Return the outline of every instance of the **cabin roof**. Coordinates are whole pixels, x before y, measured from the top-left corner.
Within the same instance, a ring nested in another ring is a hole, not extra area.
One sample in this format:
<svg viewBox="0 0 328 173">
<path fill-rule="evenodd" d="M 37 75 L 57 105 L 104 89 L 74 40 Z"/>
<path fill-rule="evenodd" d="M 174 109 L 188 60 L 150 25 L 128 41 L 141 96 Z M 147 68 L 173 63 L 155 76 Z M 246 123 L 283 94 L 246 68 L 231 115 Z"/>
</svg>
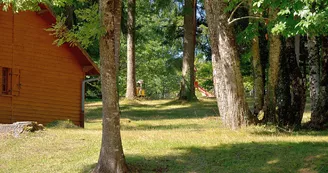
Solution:
<svg viewBox="0 0 328 173">
<path fill-rule="evenodd" d="M 83 67 L 83 71 L 84 71 L 86 75 L 100 75 L 100 72 L 98 67 L 93 61 L 88 53 L 84 50 L 80 44 L 76 44 L 76 46 L 70 46 L 69 43 L 64 43 L 64 44 L 60 46 L 69 47 L 69 50 L 77 57 L 79 62 Z M 44 4 L 39 4 L 41 11 L 37 12 L 39 13 L 37 14 L 50 24 L 56 23 L 56 19 L 55 15 L 51 9 L 47 6 Z"/>
</svg>

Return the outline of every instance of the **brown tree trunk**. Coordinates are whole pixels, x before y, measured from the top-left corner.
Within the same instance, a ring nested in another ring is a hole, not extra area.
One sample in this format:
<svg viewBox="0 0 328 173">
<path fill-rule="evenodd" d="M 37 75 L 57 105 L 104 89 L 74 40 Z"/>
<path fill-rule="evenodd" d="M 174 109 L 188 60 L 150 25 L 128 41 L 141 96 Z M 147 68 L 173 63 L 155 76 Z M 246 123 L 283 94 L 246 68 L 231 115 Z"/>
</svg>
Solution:
<svg viewBox="0 0 328 173">
<path fill-rule="evenodd" d="M 277 119 L 276 116 L 276 105 L 277 107 L 276 100 L 276 90 L 278 82 L 278 75 L 280 63 L 279 62 L 280 55 L 281 49 L 281 45 L 280 36 L 278 35 L 269 34 L 269 61 L 268 80 L 267 91 L 265 100 L 266 104 L 264 112 L 265 114 L 264 118 L 264 122 L 268 123 L 272 123 L 275 124 Z M 269 13 L 270 18 L 274 19 L 277 17 L 277 13 L 275 11 L 271 10 L 270 11 L 270 15 Z"/>
<path fill-rule="evenodd" d="M 257 115 L 262 110 L 264 102 L 264 89 L 263 74 L 261 62 L 259 44 L 259 39 L 257 36 L 253 39 L 252 44 L 252 50 L 251 48 L 252 54 L 252 62 L 254 74 L 254 114 Z"/>
<path fill-rule="evenodd" d="M 183 53 L 182 74 L 182 78 L 180 92 L 180 98 L 178 99 L 187 100 L 192 100 L 196 99 L 195 92 L 194 81 L 195 83 L 194 61 L 195 55 L 196 33 L 196 0 L 185 0 L 184 11 L 184 48 Z"/>
<path fill-rule="evenodd" d="M 75 23 L 74 10 L 74 9 L 73 5 L 66 5 L 65 8 L 65 15 L 66 19 L 65 23 L 68 29 L 72 29 Z"/>
<path fill-rule="evenodd" d="M 251 53 L 252 57 L 252 61 L 254 80 L 254 86 L 253 91 L 254 95 L 254 114 L 256 120 L 257 116 L 262 109 L 263 109 L 264 101 L 264 86 L 263 69 L 261 61 L 260 51 L 259 38 L 258 36 L 255 36 L 252 41 Z M 255 25 L 256 29 L 255 33 L 256 31 L 258 34 L 258 24 L 257 20 L 254 20 L 250 19 L 250 24 L 251 24 Z M 249 15 L 253 17 L 254 14 L 252 10 L 252 4 L 250 0 L 249 2 L 249 7 L 250 7 L 249 11 Z"/>
<path fill-rule="evenodd" d="M 127 81 L 126 98 L 130 100 L 133 100 L 136 96 L 136 78 L 135 59 L 135 16 L 136 4 L 136 0 L 128 0 L 128 17 L 127 26 L 128 30 L 127 39 Z"/>
<path fill-rule="evenodd" d="M 227 6 L 227 3 L 223 0 L 205 0 L 205 7 L 209 28 L 212 52 L 213 76 L 215 89 L 219 111 L 225 125 L 233 129 L 237 129 L 246 124 L 247 120 L 251 121 L 252 117 L 245 99 L 242 77 L 240 70 L 240 64 L 232 27 L 228 25 L 228 17 L 224 10 Z"/>
<path fill-rule="evenodd" d="M 100 52 L 101 74 L 102 89 L 103 111 L 103 119 L 102 138 L 101 149 L 99 158 L 98 163 L 93 171 L 93 172 L 98 173 L 111 172 L 120 173 L 124 173 L 128 171 L 125 161 L 122 145 L 121 139 L 120 128 L 120 115 L 118 103 L 117 80 L 115 57 L 115 46 L 117 46 L 115 40 L 121 38 L 115 36 L 115 27 L 117 23 L 117 15 L 121 15 L 121 10 L 120 6 L 121 0 L 100 0 L 99 5 L 101 20 L 102 24 L 106 31 L 105 35 L 100 38 Z"/>
</svg>

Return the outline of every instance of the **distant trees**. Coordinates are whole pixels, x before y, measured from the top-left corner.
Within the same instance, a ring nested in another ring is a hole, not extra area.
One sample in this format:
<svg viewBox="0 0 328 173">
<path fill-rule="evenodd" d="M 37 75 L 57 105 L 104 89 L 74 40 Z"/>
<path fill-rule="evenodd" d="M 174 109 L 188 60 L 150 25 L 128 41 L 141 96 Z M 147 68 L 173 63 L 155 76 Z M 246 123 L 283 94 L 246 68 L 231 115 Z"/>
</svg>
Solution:
<svg viewBox="0 0 328 173">
<path fill-rule="evenodd" d="M 183 1 L 132 1 L 138 9 L 136 31 L 135 56 L 139 57 L 135 62 L 135 74 L 146 82 L 146 95 L 152 98 L 163 98 L 172 97 L 179 93 L 180 99 L 190 99 L 195 98 L 194 89 L 194 55 L 197 59 L 212 60 L 214 89 L 218 100 L 218 107 L 226 125 L 232 128 L 237 128 L 248 122 L 265 123 L 279 125 L 291 129 L 300 127 L 305 105 L 307 86 L 309 86 L 311 101 L 311 121 L 308 126 L 314 128 L 323 128 L 327 122 L 326 94 L 325 57 L 325 37 L 328 29 L 326 17 L 328 13 L 326 7 L 328 2 L 324 0 L 313 1 L 301 1 L 297 0 L 289 1 L 278 0 L 274 1 L 267 0 L 243 1 L 234 0 L 227 2 L 219 0 L 205 0 L 205 12 L 202 6 L 203 1 L 187 0 Z M 96 31 L 92 30 L 97 24 L 94 11 L 98 10 L 93 4 L 87 9 L 76 9 L 77 26 L 73 26 L 74 34 L 91 53 L 98 56 L 96 40 L 104 34 L 104 30 Z M 133 45 L 122 39 L 120 43 L 116 38 L 116 45 L 123 45 L 121 51 L 119 46 L 115 46 L 116 67 L 120 66 L 118 78 L 120 95 L 133 95 L 135 91 L 135 78 L 128 77 L 133 68 L 126 68 L 125 63 L 130 65 L 132 61 L 121 58 L 118 66 L 119 51 L 122 58 L 128 56 L 127 45 Z M 255 98 L 253 116 L 249 111 L 245 99 L 243 83 L 247 84 L 247 88 L 254 86 L 253 92 Z M 133 22 L 123 22 L 121 38 L 129 37 Z M 123 20 L 127 21 L 132 14 L 130 8 L 123 8 Z M 116 26 L 115 37 L 119 37 L 121 26 Z M 234 30 L 243 31 L 244 35 L 235 34 Z M 252 70 L 254 74 L 254 81 L 249 80 Z M 180 88 L 179 81 L 180 76 L 184 76 Z M 262 109 L 264 113 L 264 119 L 259 118 Z M 247 81 L 242 78 L 240 74 L 247 75 Z M 195 34 L 199 41 L 195 46 Z M 196 19 L 200 25 L 196 28 Z M 211 75 L 207 81 L 213 81 Z M 198 4 L 197 17 L 195 10 Z M 130 78 L 134 82 L 126 82 Z M 210 35 L 210 45 L 207 39 Z M 237 37 L 238 44 L 234 41 Z M 240 40 L 246 41 L 240 44 Z"/>
</svg>

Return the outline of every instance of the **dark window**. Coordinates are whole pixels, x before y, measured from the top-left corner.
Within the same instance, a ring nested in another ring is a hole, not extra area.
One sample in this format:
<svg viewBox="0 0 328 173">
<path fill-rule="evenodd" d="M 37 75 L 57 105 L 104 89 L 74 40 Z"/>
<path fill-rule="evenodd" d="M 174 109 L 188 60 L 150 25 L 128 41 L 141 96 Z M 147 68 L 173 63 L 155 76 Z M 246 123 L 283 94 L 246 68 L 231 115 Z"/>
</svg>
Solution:
<svg viewBox="0 0 328 173">
<path fill-rule="evenodd" d="M 6 95 L 11 93 L 11 84 L 10 86 L 11 80 L 11 70 L 12 69 L 3 67 L 2 70 L 2 94 L 6 94 Z"/>
</svg>

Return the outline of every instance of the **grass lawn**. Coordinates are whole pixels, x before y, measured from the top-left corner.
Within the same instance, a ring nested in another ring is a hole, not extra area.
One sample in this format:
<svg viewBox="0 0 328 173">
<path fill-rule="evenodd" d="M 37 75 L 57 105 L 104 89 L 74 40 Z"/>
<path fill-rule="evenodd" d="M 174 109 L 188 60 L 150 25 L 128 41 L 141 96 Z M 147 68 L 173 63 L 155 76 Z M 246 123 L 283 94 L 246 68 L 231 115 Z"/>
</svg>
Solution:
<svg viewBox="0 0 328 173">
<path fill-rule="evenodd" d="M 271 127 L 250 127 L 236 131 L 231 131 L 223 127 L 217 111 L 215 100 L 203 100 L 191 104 L 168 100 L 160 100 L 158 101 L 140 101 L 133 103 L 121 102 L 122 119 L 121 123 L 123 146 L 127 162 L 130 168 L 135 172 L 184 172 L 201 173 L 205 172 L 224 173 L 246 173 L 279 172 L 284 173 L 288 172 L 303 173 L 328 173 L 328 131 L 315 132 L 311 131 L 302 131 L 290 133 L 280 133 Z M 90 172 L 97 162 L 100 148 L 101 134 L 101 102 L 91 102 L 86 105 L 86 118 L 85 129 L 77 128 L 48 128 L 44 131 L 35 133 L 25 134 L 18 138 L 6 137 L 0 138 L 0 172 L 12 173 L 17 172 L 37 173 L 42 172 Z M 310 113 L 305 112 L 306 120 Z"/>
</svg>

